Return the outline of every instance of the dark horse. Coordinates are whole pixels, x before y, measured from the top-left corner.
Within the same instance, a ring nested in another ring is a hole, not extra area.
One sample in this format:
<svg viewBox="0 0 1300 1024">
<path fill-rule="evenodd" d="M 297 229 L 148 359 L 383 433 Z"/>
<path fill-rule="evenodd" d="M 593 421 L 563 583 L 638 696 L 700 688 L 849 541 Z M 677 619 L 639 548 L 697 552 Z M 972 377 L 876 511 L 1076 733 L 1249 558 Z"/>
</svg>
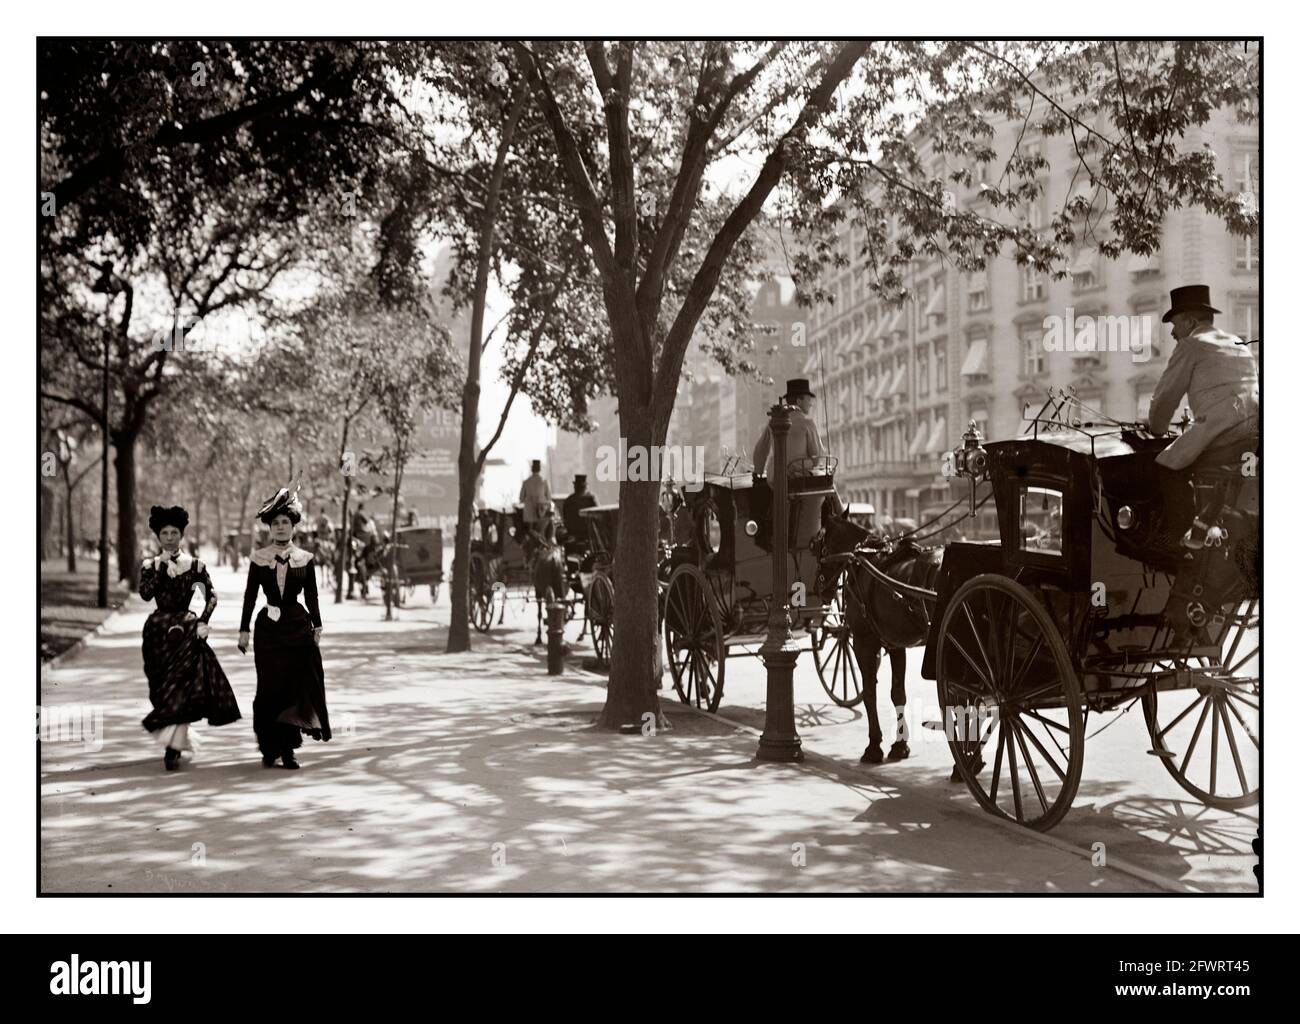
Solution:
<svg viewBox="0 0 1300 1024">
<path fill-rule="evenodd" d="M 887 758 L 898 761 L 910 755 L 905 721 L 906 695 L 906 648 L 924 643 L 930 627 L 930 616 L 920 598 L 903 594 L 878 581 L 869 571 L 850 561 L 843 589 L 846 617 L 864 687 L 863 699 L 869 722 L 869 743 L 859 761 L 873 765 L 885 759 L 881 747 L 882 733 L 876 706 L 876 680 L 882 649 L 889 652 L 891 668 L 891 698 L 896 714 L 896 737 Z M 907 539 L 891 544 L 881 534 L 856 524 L 840 515 L 826 521 L 824 554 L 858 553 L 865 556 L 875 568 L 901 583 L 933 590 L 942 556 L 942 549 L 922 547 Z"/>
<path fill-rule="evenodd" d="M 556 540 L 553 520 L 548 520 L 542 530 L 533 530 L 530 539 L 533 552 L 532 579 L 537 606 L 537 631 L 535 645 L 542 644 L 542 622 L 546 607 L 554 600 L 562 599 L 567 591 L 566 563 L 563 548 Z"/>
</svg>

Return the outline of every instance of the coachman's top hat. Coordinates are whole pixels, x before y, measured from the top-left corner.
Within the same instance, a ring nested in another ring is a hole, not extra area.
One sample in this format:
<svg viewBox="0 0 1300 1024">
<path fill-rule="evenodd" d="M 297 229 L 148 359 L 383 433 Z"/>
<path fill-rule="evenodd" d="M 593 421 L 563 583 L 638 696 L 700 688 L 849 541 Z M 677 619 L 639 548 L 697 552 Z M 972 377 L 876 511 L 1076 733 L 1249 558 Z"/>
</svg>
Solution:
<svg viewBox="0 0 1300 1024">
<path fill-rule="evenodd" d="M 1210 291 L 1208 286 L 1202 285 L 1189 285 L 1173 289 L 1171 293 L 1171 308 L 1162 316 L 1162 323 L 1169 323 L 1175 315 L 1186 312 L 1199 312 L 1218 313 L 1222 312 L 1210 304 Z"/>
<path fill-rule="evenodd" d="M 541 469 L 541 460 L 531 460 L 531 471 L 535 473 L 540 473 Z"/>
<path fill-rule="evenodd" d="M 575 487 L 585 487 L 587 483 L 587 474 L 575 474 L 573 478 L 573 483 Z"/>
<path fill-rule="evenodd" d="M 815 394 L 810 389 L 809 381 L 804 378 L 787 379 L 785 398 L 789 400 L 804 396 L 815 398 Z"/>
</svg>

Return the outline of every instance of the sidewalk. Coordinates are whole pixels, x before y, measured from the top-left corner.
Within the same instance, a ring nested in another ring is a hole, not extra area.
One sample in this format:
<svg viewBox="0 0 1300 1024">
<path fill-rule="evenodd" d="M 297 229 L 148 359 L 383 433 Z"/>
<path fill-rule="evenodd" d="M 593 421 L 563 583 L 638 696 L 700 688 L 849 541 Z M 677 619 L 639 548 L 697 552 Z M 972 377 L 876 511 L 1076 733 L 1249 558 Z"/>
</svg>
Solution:
<svg viewBox="0 0 1300 1024">
<path fill-rule="evenodd" d="M 74 657 L 43 675 L 42 704 L 89 707 L 103 716 L 98 741 L 42 743 L 42 861 L 45 892 L 805 892 L 1101 892 L 1154 890 L 1138 879 L 1020 835 L 960 806 L 816 760 L 801 766 L 757 764 L 753 734 L 663 701 L 672 729 L 652 736 L 599 733 L 589 725 L 603 703 L 603 681 L 579 670 L 548 678 L 532 646 L 475 634 L 472 654 L 444 655 L 446 605 L 405 609 L 399 622 L 384 623 L 381 603 L 326 605 L 322 650 L 336 738 L 328 744 L 305 742 L 300 772 L 261 768 L 251 730 L 254 664 L 236 651 L 238 578 L 223 572 L 214 577 L 221 599 L 211 640 L 239 698 L 246 719 L 221 729 L 201 727 L 203 748 L 171 774 L 139 725 L 148 707 L 138 639 L 147 610 L 135 599 Z"/>
</svg>

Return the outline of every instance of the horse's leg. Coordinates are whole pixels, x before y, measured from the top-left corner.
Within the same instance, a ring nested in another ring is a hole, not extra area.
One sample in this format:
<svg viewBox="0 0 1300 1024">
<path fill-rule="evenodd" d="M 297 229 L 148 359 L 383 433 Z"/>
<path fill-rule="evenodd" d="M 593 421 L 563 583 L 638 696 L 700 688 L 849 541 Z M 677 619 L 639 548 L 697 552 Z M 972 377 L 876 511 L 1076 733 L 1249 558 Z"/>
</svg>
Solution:
<svg viewBox="0 0 1300 1024">
<path fill-rule="evenodd" d="M 908 744 L 908 731 L 906 723 L 906 693 L 905 684 L 907 664 L 906 649 L 895 647 L 888 650 L 891 669 L 891 700 L 895 709 L 896 719 L 896 738 L 888 754 L 889 760 L 901 760 L 910 756 L 910 748 Z"/>
<path fill-rule="evenodd" d="M 865 615 L 855 601 L 850 601 L 848 612 L 849 624 L 853 637 L 854 652 L 862 675 L 863 701 L 869 723 L 869 742 L 860 759 L 861 764 L 878 764 L 884 760 L 881 745 L 882 735 L 876 703 L 876 679 L 879 667 L 881 646 L 880 639 L 868 625 Z"/>
<path fill-rule="evenodd" d="M 544 601 L 541 595 L 536 595 L 537 611 L 537 632 L 535 640 L 535 646 L 542 644 L 541 634 L 543 609 Z"/>
</svg>

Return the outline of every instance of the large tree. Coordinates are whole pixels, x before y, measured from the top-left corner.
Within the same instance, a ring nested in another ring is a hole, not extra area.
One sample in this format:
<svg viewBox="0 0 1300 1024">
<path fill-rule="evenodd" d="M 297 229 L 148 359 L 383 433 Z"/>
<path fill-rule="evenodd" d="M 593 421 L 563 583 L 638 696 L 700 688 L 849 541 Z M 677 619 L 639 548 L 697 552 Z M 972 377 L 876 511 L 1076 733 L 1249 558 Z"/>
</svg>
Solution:
<svg viewBox="0 0 1300 1024">
<path fill-rule="evenodd" d="M 824 267 L 847 265 L 851 256 L 835 243 L 846 217 L 866 229 L 859 253 L 875 267 L 873 286 L 890 300 L 905 296 L 903 266 L 924 253 L 972 267 L 1003 251 L 1057 274 L 1083 211 L 1101 198 L 1113 204 L 1111 247 L 1149 252 L 1160 218 L 1172 207 L 1191 202 L 1224 214 L 1231 227 L 1250 228 L 1214 174 L 1212 156 L 1179 147 L 1180 138 L 1219 107 L 1239 104 L 1256 89 L 1248 63 L 1222 43 L 996 44 L 855 41 L 815 43 L 587 41 L 513 44 L 553 135 L 563 195 L 578 206 L 583 236 L 597 270 L 613 348 L 621 433 L 630 447 L 663 445 L 688 345 L 703 326 L 712 344 L 730 348 L 725 315 L 710 326 L 708 311 L 724 280 L 755 276 L 737 248 L 763 210 L 791 229 L 792 264 L 804 303 L 827 297 L 816 277 Z M 656 481 L 623 479 L 620 488 L 615 648 L 602 724 L 614 728 L 657 711 L 655 652 Z M 998 184 L 990 184 L 986 212 L 969 212 L 945 200 L 953 184 L 970 184 L 970 166 L 932 178 L 915 155 L 922 125 L 939 130 L 943 149 L 968 165 L 991 159 L 992 118 L 1036 113 L 1043 133 L 1073 135 L 1092 182 L 1089 199 L 1062 212 L 1046 233 L 1014 214 L 1036 191 L 1041 158 L 1013 153 Z M 727 158 L 750 161 L 754 169 L 737 188 L 717 188 Z M 1097 128 L 1099 111 L 1114 131 Z"/>
</svg>

